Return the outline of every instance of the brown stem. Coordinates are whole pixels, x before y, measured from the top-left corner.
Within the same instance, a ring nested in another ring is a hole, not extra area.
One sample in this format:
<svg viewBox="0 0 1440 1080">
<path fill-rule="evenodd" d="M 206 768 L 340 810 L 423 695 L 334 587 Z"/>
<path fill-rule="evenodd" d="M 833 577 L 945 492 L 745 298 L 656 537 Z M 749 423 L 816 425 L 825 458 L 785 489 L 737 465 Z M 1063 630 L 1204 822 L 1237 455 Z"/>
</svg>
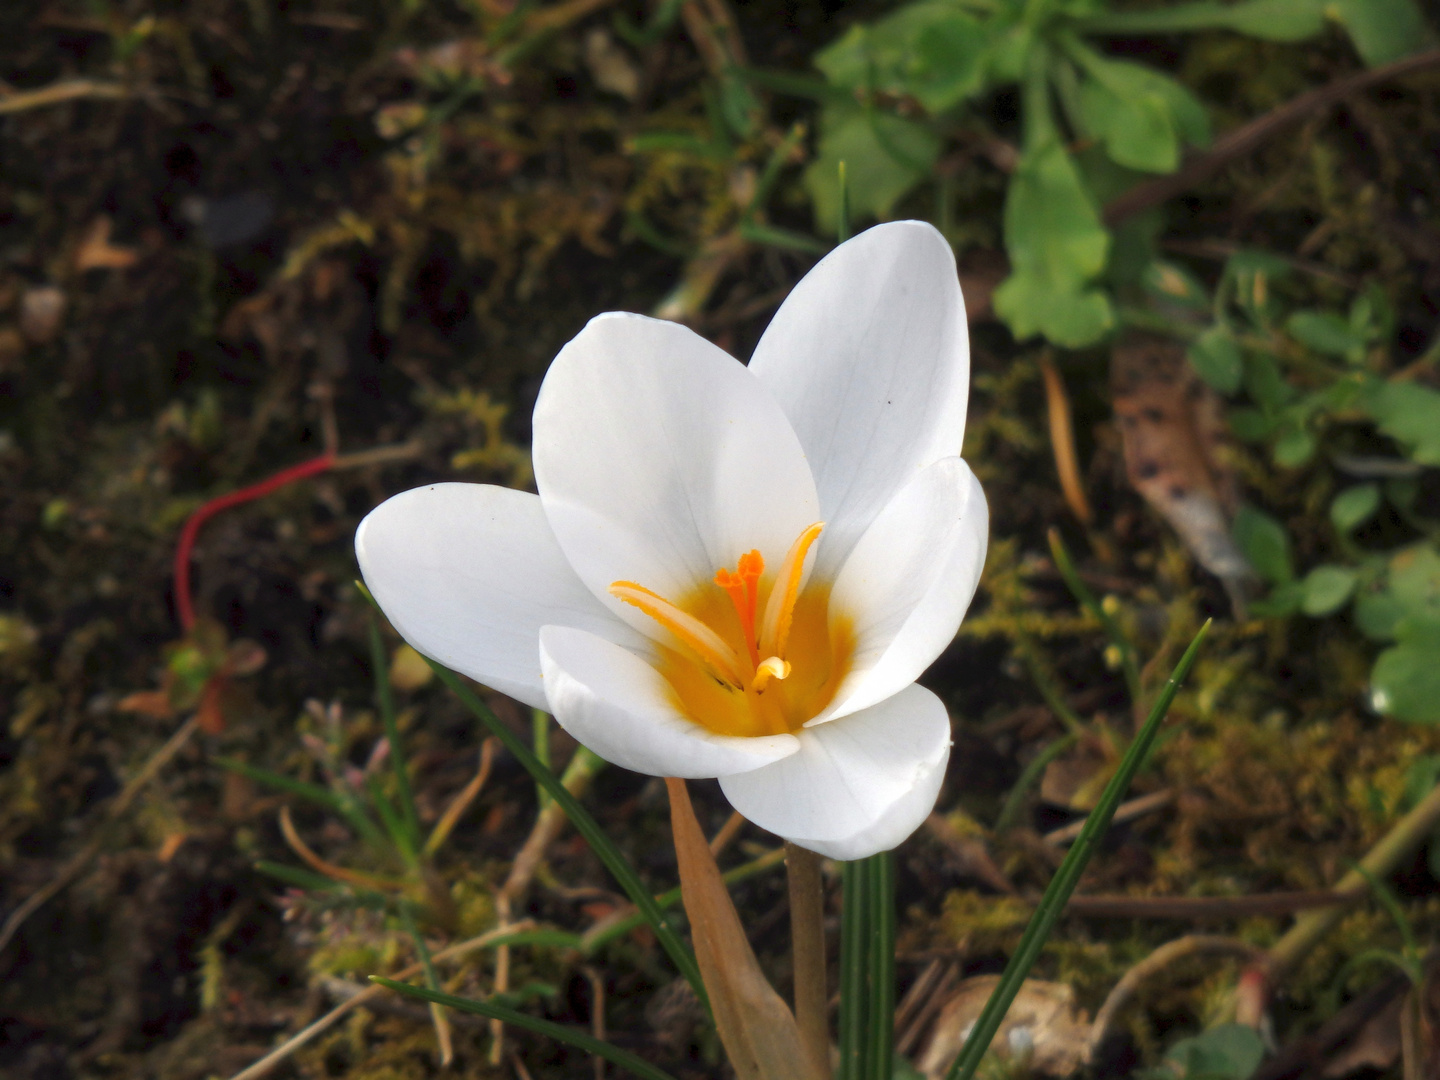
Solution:
<svg viewBox="0 0 1440 1080">
<path fill-rule="evenodd" d="M 824 898 L 820 872 L 820 856 L 786 840 L 785 847 L 789 887 L 789 902 L 791 918 L 795 1014 L 802 1042 L 818 1076 L 828 1079 L 830 1075 L 827 1003 L 826 951 L 824 933 Z"/>
</svg>

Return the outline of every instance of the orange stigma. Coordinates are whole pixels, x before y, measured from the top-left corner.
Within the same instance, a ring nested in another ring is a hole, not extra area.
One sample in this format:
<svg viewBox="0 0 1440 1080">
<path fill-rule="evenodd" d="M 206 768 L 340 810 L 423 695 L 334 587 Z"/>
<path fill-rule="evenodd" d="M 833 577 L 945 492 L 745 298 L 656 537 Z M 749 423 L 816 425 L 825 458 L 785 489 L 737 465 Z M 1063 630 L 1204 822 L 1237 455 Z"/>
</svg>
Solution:
<svg viewBox="0 0 1440 1080">
<path fill-rule="evenodd" d="M 831 626 L 828 611 L 828 587 L 812 585 L 802 590 L 805 560 L 825 525 L 816 522 L 803 530 L 790 547 L 773 579 L 765 578 L 766 563 L 758 548 L 740 555 L 735 568 L 721 567 L 709 581 L 674 602 L 633 581 L 613 581 L 609 593 L 644 612 L 668 631 L 674 643 L 660 646 L 660 670 L 672 685 L 686 714 L 710 730 L 733 735 L 765 735 L 797 730 L 828 702 L 854 648 L 847 619 Z"/>
</svg>

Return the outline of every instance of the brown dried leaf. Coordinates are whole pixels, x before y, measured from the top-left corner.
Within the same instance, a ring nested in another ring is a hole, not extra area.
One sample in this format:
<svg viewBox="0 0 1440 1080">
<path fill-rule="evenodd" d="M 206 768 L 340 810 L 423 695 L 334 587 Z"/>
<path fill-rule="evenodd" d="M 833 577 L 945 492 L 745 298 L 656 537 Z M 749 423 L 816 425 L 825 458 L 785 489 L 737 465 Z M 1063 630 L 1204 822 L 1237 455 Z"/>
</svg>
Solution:
<svg viewBox="0 0 1440 1080">
<path fill-rule="evenodd" d="M 754 954 L 705 837 L 697 823 L 683 779 L 667 778 L 674 838 L 685 910 L 689 919 L 697 959 L 714 1014 L 716 1026 L 731 1063 L 741 1080 L 817 1080 L 803 1049 L 798 1026 L 788 1006 L 767 981 Z"/>
<path fill-rule="evenodd" d="M 63 291 L 52 285 L 43 285 L 27 289 L 21 298 L 19 323 L 21 332 L 26 339 L 35 344 L 44 344 L 53 340 L 59 333 L 66 304 L 66 297 Z"/>
<path fill-rule="evenodd" d="M 79 272 L 95 269 L 126 269 L 134 265 L 138 258 L 137 252 L 132 248 L 118 246 L 111 243 L 113 222 L 106 214 L 95 219 L 81 240 L 74 254 L 74 269 Z"/>
<path fill-rule="evenodd" d="M 1253 587 L 1253 572 L 1230 535 L 1230 517 L 1235 505 L 1234 483 L 1221 454 L 1226 432 L 1220 399 L 1201 382 L 1189 365 L 1182 346 L 1171 339 L 1133 333 L 1120 341 L 1112 351 L 1111 388 L 1114 413 L 1123 439 L 1127 475 L 1131 484 L 1174 528 L 1199 563 L 1222 581 L 1238 609 Z"/>
<path fill-rule="evenodd" d="M 1069 985 L 1026 979 L 991 1044 L 990 1054 L 1005 1062 L 1025 1062 L 1031 1072 L 1054 1077 L 1067 1077 L 1078 1071 L 1084 1062 L 1090 1027 L 1088 1015 L 1076 1008 L 1074 991 Z M 947 1073 L 1000 977 L 986 974 L 961 981 L 942 1010 L 916 1067 L 929 1080 L 941 1080 Z"/>
</svg>

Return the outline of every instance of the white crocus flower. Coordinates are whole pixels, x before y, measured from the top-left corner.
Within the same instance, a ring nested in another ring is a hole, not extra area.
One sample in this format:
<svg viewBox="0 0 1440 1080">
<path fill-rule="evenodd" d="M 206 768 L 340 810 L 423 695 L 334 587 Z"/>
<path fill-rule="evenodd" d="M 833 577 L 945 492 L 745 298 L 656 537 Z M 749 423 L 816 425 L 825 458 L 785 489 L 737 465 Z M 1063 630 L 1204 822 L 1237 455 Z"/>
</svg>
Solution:
<svg viewBox="0 0 1440 1080">
<path fill-rule="evenodd" d="M 401 635 L 419 651 L 529 705 L 550 710 L 569 733 L 607 760 L 641 773 L 690 778 L 717 777 L 729 801 L 751 821 L 806 848 L 843 860 L 893 848 L 916 828 L 934 805 L 948 760 L 951 729 L 942 701 L 914 681 L 951 641 L 977 585 L 987 543 L 987 506 L 979 485 L 959 454 L 968 395 L 968 333 L 952 251 L 926 223 L 880 225 L 839 246 L 792 290 L 745 367 L 682 325 L 617 312 L 596 317 L 560 352 L 545 378 L 534 413 L 533 457 L 539 496 L 486 485 L 446 483 L 410 490 L 377 507 L 360 526 L 355 544 L 366 583 Z"/>
</svg>

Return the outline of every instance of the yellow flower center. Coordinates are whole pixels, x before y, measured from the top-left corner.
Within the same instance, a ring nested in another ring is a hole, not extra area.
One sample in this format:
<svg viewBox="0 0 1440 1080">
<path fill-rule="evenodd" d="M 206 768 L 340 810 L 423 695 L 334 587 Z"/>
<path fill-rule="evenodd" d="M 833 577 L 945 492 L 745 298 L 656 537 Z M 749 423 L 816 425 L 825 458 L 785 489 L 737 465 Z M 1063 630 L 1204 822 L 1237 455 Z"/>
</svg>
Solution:
<svg viewBox="0 0 1440 1080">
<path fill-rule="evenodd" d="M 631 581 L 616 581 L 609 586 L 611 594 L 643 611 L 671 633 L 673 645 L 659 645 L 659 669 L 669 683 L 682 713 L 718 735 L 759 736 L 795 732 L 828 705 L 854 654 L 854 638 L 849 620 L 829 612 L 829 585 L 812 582 L 801 590 L 804 559 L 824 526 L 819 522 L 806 528 L 792 544 L 777 574 L 766 576 L 764 559 L 757 549 L 741 555 L 734 570 L 725 568 L 673 601 Z"/>
</svg>

